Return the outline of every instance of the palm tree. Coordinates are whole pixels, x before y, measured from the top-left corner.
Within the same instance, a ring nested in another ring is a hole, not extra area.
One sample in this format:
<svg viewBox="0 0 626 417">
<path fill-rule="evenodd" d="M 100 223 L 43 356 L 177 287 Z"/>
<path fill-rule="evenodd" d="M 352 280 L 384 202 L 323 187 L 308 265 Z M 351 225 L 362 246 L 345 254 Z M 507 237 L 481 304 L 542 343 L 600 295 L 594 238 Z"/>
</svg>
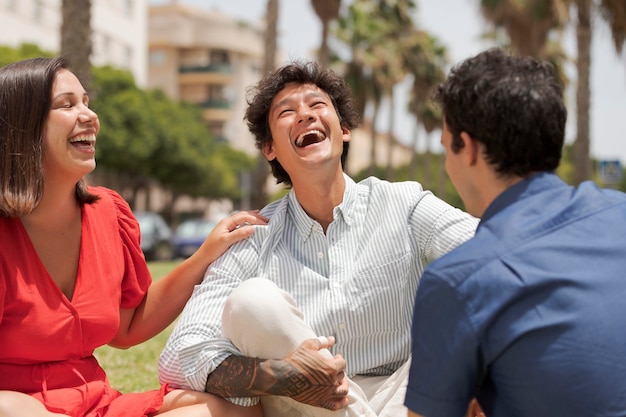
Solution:
<svg viewBox="0 0 626 417">
<path fill-rule="evenodd" d="M 264 37 L 264 47 L 265 51 L 263 68 L 265 74 L 275 69 L 277 42 L 277 28 L 278 22 L 279 0 L 268 0 L 266 12 L 266 25 Z M 259 153 L 254 174 L 252 179 L 252 183 L 250 199 L 251 206 L 254 208 L 260 208 L 266 205 L 268 201 L 266 186 L 269 173 L 268 165 L 263 155 Z"/>
<path fill-rule="evenodd" d="M 341 2 L 341 0 L 311 0 L 312 7 L 322 23 L 322 35 L 320 47 L 318 54 L 318 60 L 321 65 L 325 67 L 329 66 L 330 56 L 328 42 L 328 38 L 330 22 L 338 18 Z"/>
<path fill-rule="evenodd" d="M 350 51 L 350 56 L 346 61 L 344 72 L 345 78 L 349 84 L 355 97 L 357 111 L 359 112 L 361 119 L 364 119 L 367 105 L 371 105 L 372 110 L 370 134 L 371 140 L 369 174 L 373 175 L 375 170 L 377 150 L 376 142 L 377 134 L 375 123 L 383 96 L 382 89 L 374 75 L 379 59 L 373 47 L 381 38 L 385 30 L 386 23 L 380 19 L 372 19 L 376 11 L 376 6 L 372 0 L 354 0 L 349 6 L 346 14 L 339 17 L 337 26 L 334 35 L 337 39 L 347 45 Z"/>
<path fill-rule="evenodd" d="M 561 30 L 564 26 L 568 19 L 568 0 L 528 0 L 524 1 L 512 0 L 480 0 L 481 12 L 488 22 L 492 23 L 494 27 L 504 29 L 510 40 L 511 47 L 521 55 L 525 55 L 545 58 L 544 54 L 549 35 L 555 30 Z"/>
<path fill-rule="evenodd" d="M 379 54 L 379 71 L 375 72 L 379 79 L 389 103 L 388 137 L 386 179 L 393 180 L 393 152 L 396 142 L 394 137 L 395 117 L 395 86 L 406 78 L 410 65 L 410 60 L 406 58 L 406 48 L 416 32 L 415 24 L 412 19 L 412 15 L 416 10 L 415 0 L 379 0 L 378 10 L 380 19 L 387 23 L 385 36 L 381 42 L 375 43 L 375 47 L 384 49 Z"/>
<path fill-rule="evenodd" d="M 64 57 L 75 74 L 81 82 L 88 93 L 92 93 L 92 82 L 91 63 L 90 59 L 92 50 L 91 7 L 91 0 L 62 0 L 62 13 L 60 55 Z"/>
<path fill-rule="evenodd" d="M 346 78 L 355 92 L 363 116 L 367 103 L 371 104 L 373 111 L 371 119 L 371 157 L 369 173 L 373 174 L 375 170 L 377 151 L 377 136 L 376 123 L 382 98 L 388 98 L 390 105 L 388 132 L 389 143 L 387 159 L 387 173 L 391 176 L 391 153 L 395 143 L 393 139 L 394 87 L 406 77 L 406 69 L 403 63 L 402 52 L 405 40 L 414 28 L 411 15 L 415 8 L 415 0 L 354 0 L 349 6 L 346 14 L 340 18 L 335 33 L 336 38 L 344 43 L 349 47 L 351 54 L 346 67 Z"/>
<path fill-rule="evenodd" d="M 553 55 L 549 54 L 546 46 L 549 32 L 553 30 L 560 31 L 570 18 L 567 12 L 570 5 L 575 5 L 577 14 L 576 20 L 577 57 L 576 61 L 577 75 L 576 111 L 577 135 L 573 148 L 574 172 L 572 183 L 576 184 L 592 178 L 592 166 L 590 156 L 590 144 L 589 125 L 590 103 L 589 98 L 591 94 L 589 77 L 591 62 L 592 17 L 597 7 L 600 15 L 610 28 L 617 53 L 620 54 L 626 37 L 626 2 L 622 0 L 534 0 L 523 2 L 512 0 L 481 0 L 481 8 L 483 15 L 497 27 L 504 27 L 511 40 L 511 45 L 518 51 L 556 62 Z M 544 46 L 540 47 L 542 38 Z"/>
<path fill-rule="evenodd" d="M 626 2 L 623 0 L 601 0 L 599 7 L 599 14 L 603 21 L 607 23 L 611 31 L 615 49 L 618 55 L 622 54 L 623 47 L 626 40 Z"/>
<path fill-rule="evenodd" d="M 577 59 L 576 63 L 577 73 L 577 79 L 576 102 L 577 109 L 576 128 L 576 138 L 573 145 L 573 157 L 574 169 L 573 182 L 575 185 L 592 178 L 592 165 L 590 157 L 590 122 L 589 118 L 590 108 L 590 97 L 591 38 L 592 34 L 591 21 L 591 16 L 592 0 L 575 0 L 577 11 L 576 37 L 577 41 Z"/>
<path fill-rule="evenodd" d="M 435 130 L 441 127 L 442 117 L 440 109 L 432 102 L 431 97 L 434 90 L 445 78 L 445 69 L 448 63 L 446 48 L 435 38 L 426 32 L 416 30 L 406 48 L 405 60 L 409 73 L 414 77 L 410 93 L 409 110 L 415 117 L 415 121 L 413 137 L 413 152 L 409 167 L 409 178 L 414 180 L 417 176 L 417 160 L 418 132 L 421 124 L 428 136 L 426 140 L 427 148 L 424 175 L 425 186 L 430 187 L 430 175 L 431 157 L 429 136 Z"/>
<path fill-rule="evenodd" d="M 590 156 L 590 116 L 590 102 L 589 98 L 591 94 L 590 83 L 591 49 L 593 28 L 592 23 L 592 17 L 596 8 L 601 18 L 608 24 L 611 31 L 616 53 L 621 54 L 626 34 L 626 3 L 622 0 L 602 0 L 598 3 L 591 0 L 575 0 L 577 11 L 576 36 L 577 42 L 577 61 L 576 65 L 578 77 L 576 100 L 577 106 L 577 136 L 573 146 L 573 160 L 574 164 L 573 183 L 577 184 L 592 178 L 592 162 Z"/>
<path fill-rule="evenodd" d="M 608 25 L 611 31 L 616 53 L 621 54 L 626 36 L 626 2 L 622 0 L 601 0 L 598 5 L 590 0 L 576 0 L 578 22 L 576 26 L 577 50 L 578 57 L 577 62 L 578 81 L 576 98 L 577 108 L 577 135 L 573 148 L 574 173 L 572 182 L 576 184 L 592 178 L 592 163 L 590 157 L 589 115 L 590 111 L 590 80 L 592 24 L 592 17 L 595 5 L 600 16 Z"/>
</svg>

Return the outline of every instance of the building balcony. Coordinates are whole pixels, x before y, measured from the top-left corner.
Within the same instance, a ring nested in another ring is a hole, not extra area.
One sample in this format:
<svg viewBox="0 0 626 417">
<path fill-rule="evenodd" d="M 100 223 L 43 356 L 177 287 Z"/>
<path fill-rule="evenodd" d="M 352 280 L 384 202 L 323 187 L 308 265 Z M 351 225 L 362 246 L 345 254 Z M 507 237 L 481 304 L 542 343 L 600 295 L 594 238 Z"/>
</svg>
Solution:
<svg viewBox="0 0 626 417">
<path fill-rule="evenodd" d="M 230 109 L 230 104 L 228 101 L 224 100 L 218 100 L 212 99 L 214 100 L 207 100 L 203 102 L 197 103 L 200 106 L 205 109 Z"/>
<path fill-rule="evenodd" d="M 202 65 L 181 65 L 179 68 L 179 74 L 188 73 L 213 73 L 232 74 L 232 65 L 225 63 Z"/>
</svg>

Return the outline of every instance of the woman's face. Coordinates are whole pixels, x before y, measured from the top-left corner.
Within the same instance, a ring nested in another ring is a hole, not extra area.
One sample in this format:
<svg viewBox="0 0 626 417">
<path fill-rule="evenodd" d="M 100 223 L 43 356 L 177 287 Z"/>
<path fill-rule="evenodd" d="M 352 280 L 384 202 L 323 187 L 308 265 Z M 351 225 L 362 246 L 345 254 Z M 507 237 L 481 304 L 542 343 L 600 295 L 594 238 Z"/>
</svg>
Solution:
<svg viewBox="0 0 626 417">
<path fill-rule="evenodd" d="M 44 178 L 48 181 L 52 179 L 56 181 L 71 181 L 73 185 L 81 178 L 95 168 L 95 149 L 96 137 L 100 127 L 97 115 L 88 107 L 89 98 L 77 77 L 70 70 L 62 69 L 57 73 L 52 89 L 52 102 L 46 122 L 43 159 L 44 165 Z"/>
</svg>

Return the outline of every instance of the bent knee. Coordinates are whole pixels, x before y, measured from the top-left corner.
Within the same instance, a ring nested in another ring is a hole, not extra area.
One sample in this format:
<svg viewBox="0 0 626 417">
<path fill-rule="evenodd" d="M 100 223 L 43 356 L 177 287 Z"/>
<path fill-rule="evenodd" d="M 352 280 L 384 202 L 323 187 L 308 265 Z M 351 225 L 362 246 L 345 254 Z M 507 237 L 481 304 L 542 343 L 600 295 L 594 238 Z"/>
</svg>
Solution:
<svg viewBox="0 0 626 417">
<path fill-rule="evenodd" d="M 274 316 L 279 317 L 285 312 L 285 309 L 292 309 L 295 303 L 290 295 L 279 288 L 276 284 L 269 280 L 264 278 L 251 278 L 240 284 L 229 296 L 226 301 L 223 314 L 223 320 L 232 323 L 244 324 L 250 326 L 260 322 L 266 322 Z"/>
</svg>

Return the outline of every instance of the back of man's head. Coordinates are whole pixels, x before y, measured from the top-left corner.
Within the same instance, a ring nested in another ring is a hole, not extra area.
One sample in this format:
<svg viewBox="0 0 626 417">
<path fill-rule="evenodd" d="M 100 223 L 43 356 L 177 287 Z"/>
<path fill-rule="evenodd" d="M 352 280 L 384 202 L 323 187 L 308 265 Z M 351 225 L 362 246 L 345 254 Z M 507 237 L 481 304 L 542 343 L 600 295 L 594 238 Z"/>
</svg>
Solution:
<svg viewBox="0 0 626 417">
<path fill-rule="evenodd" d="M 436 99 L 441 104 L 447 127 L 453 136 L 453 151 L 463 144 L 459 138 L 460 132 L 466 132 L 474 139 L 484 144 L 487 159 L 498 173 L 505 176 L 526 176 L 537 171 L 553 171 L 559 166 L 564 140 L 567 112 L 563 99 L 563 86 L 552 65 L 530 57 L 511 56 L 500 49 L 490 49 L 460 63 L 452 69 L 448 78 L 438 89 Z"/>
</svg>

